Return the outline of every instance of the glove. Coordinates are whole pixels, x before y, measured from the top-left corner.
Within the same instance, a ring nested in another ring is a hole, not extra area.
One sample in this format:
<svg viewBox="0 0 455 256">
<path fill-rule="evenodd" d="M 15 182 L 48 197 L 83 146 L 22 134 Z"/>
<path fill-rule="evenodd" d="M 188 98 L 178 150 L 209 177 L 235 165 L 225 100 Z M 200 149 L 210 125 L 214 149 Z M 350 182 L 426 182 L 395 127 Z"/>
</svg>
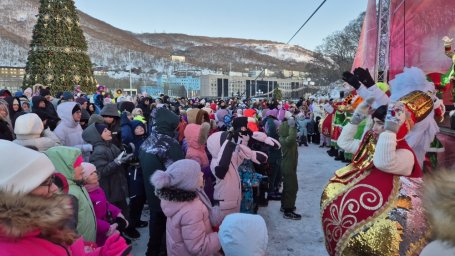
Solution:
<svg viewBox="0 0 455 256">
<path fill-rule="evenodd" d="M 375 83 L 375 82 L 370 73 L 368 69 L 364 69 L 360 67 L 359 67 L 354 70 L 354 76 L 364 85 L 368 88 L 374 85 Z"/>
<path fill-rule="evenodd" d="M 354 112 L 352 117 L 351 118 L 351 124 L 356 125 L 357 125 L 365 119 L 368 115 L 368 111 L 373 103 L 375 99 L 374 97 L 371 97 L 369 98 L 358 105 Z"/>
<path fill-rule="evenodd" d="M 116 223 L 112 224 L 111 224 L 108 231 L 107 230 L 106 236 L 108 237 L 114 234 L 114 233 L 117 229 L 118 224 Z"/>
<path fill-rule="evenodd" d="M 273 147 L 277 149 L 281 148 L 281 147 L 280 143 L 276 140 L 272 138 L 267 136 L 265 133 L 261 132 L 253 132 L 252 138 L 255 140 L 262 142 Z"/>
<path fill-rule="evenodd" d="M 238 153 L 240 158 L 245 159 L 252 160 L 254 163 L 259 164 L 263 163 L 267 161 L 268 157 L 266 154 L 259 151 L 255 151 L 244 145 L 239 145 L 239 149 Z"/>
<path fill-rule="evenodd" d="M 114 159 L 114 162 L 118 165 L 120 165 L 126 162 L 132 158 L 133 156 L 132 152 L 131 154 L 124 155 L 127 153 L 124 151 L 122 151 L 122 153 L 118 155 L 116 159 Z"/>
<path fill-rule="evenodd" d="M 135 147 L 134 143 L 130 142 L 129 144 L 122 144 L 123 147 L 126 153 L 131 154 L 129 153 L 134 153 L 135 151 Z"/>
<path fill-rule="evenodd" d="M 444 36 L 442 39 L 442 40 L 444 44 L 444 46 L 451 46 L 452 42 L 453 42 L 453 38 L 449 38 L 448 36 Z"/>
<path fill-rule="evenodd" d="M 407 112 L 403 103 L 401 102 L 395 102 L 397 103 L 393 103 L 389 104 L 387 111 L 387 115 L 386 115 L 384 128 L 395 133 L 397 133 L 402 124 L 404 123 L 407 117 Z"/>
<path fill-rule="evenodd" d="M 102 247 L 99 255 L 102 256 L 113 256 L 128 255 L 128 254 L 131 250 L 131 246 L 128 246 L 123 238 L 124 237 L 121 237 L 119 232 L 116 232 L 108 238 L 105 243 L 103 247 Z"/>
<path fill-rule="evenodd" d="M 346 82 L 350 85 L 357 90 L 360 86 L 361 85 L 359 81 L 351 72 L 347 71 L 345 71 L 342 76 L 342 80 Z"/>
<path fill-rule="evenodd" d="M 296 123 L 294 119 L 292 118 L 291 118 L 287 120 L 289 127 L 295 127 Z"/>
</svg>

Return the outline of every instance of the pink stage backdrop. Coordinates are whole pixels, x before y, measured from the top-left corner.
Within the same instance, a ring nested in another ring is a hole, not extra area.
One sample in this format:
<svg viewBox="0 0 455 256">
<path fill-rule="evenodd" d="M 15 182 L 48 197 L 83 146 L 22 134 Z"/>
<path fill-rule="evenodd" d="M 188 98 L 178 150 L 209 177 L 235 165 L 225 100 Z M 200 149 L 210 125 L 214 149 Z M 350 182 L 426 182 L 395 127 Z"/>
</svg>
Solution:
<svg viewBox="0 0 455 256">
<path fill-rule="evenodd" d="M 451 67 L 451 60 L 444 53 L 443 43 L 441 40 L 443 36 L 447 35 L 451 38 L 455 38 L 455 1 L 451 0 L 391 0 L 390 46 L 390 59 L 389 80 L 393 79 L 396 74 L 401 72 L 405 66 L 415 66 L 424 70 L 427 74 L 433 72 L 445 73 Z M 455 48 L 455 42 L 452 47 Z"/>
<path fill-rule="evenodd" d="M 362 27 L 359 43 L 353 64 L 352 69 L 353 70 L 358 67 L 363 67 L 369 69 L 372 76 L 374 76 L 375 66 L 377 38 L 377 25 L 376 4 L 376 0 L 369 0 L 366 13 Z"/>
</svg>

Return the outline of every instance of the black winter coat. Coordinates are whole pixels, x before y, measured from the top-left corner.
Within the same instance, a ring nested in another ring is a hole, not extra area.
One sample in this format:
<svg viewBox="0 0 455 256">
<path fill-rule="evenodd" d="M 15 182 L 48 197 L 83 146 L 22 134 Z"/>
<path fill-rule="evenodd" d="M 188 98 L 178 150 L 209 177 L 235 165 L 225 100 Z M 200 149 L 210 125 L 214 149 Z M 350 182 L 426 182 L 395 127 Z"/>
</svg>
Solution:
<svg viewBox="0 0 455 256">
<path fill-rule="evenodd" d="M 85 141 L 93 145 L 93 151 L 90 157 L 90 162 L 96 166 L 98 174 L 100 178 L 99 182 L 106 194 L 108 201 L 112 203 L 122 201 L 128 196 L 128 192 L 126 175 L 126 171 L 122 165 L 119 165 L 113 161 L 122 152 L 115 144 L 103 140 L 97 130 L 94 124 L 93 124 L 83 131 L 82 136 Z"/>
</svg>

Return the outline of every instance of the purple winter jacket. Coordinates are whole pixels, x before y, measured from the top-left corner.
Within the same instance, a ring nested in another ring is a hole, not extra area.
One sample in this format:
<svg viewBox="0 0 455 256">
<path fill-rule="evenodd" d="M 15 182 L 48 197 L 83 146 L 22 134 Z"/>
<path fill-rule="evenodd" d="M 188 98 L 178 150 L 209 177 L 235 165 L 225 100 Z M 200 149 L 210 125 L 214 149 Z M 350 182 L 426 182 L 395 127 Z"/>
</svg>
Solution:
<svg viewBox="0 0 455 256">
<path fill-rule="evenodd" d="M 103 246 L 107 238 L 106 235 L 111 225 L 108 221 L 108 211 L 114 219 L 116 217 L 121 213 L 121 210 L 112 204 L 108 202 L 105 193 L 102 188 L 98 186 L 99 187 L 89 192 L 90 199 L 93 205 L 96 217 L 97 232 L 96 237 L 96 242 L 98 246 Z"/>
</svg>

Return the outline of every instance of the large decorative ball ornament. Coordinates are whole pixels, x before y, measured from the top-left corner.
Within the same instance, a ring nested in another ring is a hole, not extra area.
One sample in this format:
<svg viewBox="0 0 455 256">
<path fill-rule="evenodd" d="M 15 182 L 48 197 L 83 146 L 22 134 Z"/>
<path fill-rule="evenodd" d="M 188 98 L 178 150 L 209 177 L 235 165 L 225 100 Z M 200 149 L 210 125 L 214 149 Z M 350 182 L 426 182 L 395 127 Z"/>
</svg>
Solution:
<svg viewBox="0 0 455 256">
<path fill-rule="evenodd" d="M 50 17 L 49 16 L 47 13 L 46 15 L 44 15 L 43 19 L 46 21 L 48 21 Z"/>
</svg>

